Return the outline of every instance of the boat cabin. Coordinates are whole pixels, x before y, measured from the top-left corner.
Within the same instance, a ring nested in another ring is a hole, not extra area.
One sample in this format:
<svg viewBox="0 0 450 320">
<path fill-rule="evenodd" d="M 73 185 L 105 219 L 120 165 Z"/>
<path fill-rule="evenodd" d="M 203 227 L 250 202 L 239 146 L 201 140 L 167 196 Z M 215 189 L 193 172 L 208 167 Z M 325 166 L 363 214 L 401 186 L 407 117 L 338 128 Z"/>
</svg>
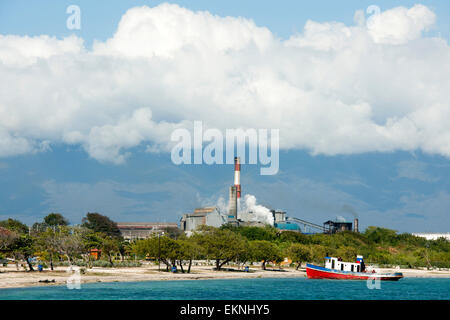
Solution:
<svg viewBox="0 0 450 320">
<path fill-rule="evenodd" d="M 325 268 L 342 271 L 357 272 L 361 272 L 365 271 L 365 267 L 362 256 L 358 255 L 357 257 L 357 261 L 355 262 L 345 262 L 340 259 L 341 258 L 331 257 L 325 257 Z"/>
</svg>

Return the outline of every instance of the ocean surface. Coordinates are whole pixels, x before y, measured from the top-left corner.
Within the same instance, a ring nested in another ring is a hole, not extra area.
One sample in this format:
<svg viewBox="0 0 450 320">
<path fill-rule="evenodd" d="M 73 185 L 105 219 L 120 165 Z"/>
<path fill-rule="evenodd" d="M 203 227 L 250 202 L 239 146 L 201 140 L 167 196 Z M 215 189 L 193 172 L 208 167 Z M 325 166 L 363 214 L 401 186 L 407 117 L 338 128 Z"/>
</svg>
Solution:
<svg viewBox="0 0 450 320">
<path fill-rule="evenodd" d="M 65 286 L 55 286 L 9 289 L 0 289 L 0 300 L 20 299 L 31 300 L 67 300 L 90 299 L 94 300 L 107 299 L 172 300 L 170 299 L 193 300 L 199 299 L 210 300 L 220 299 L 233 300 L 247 299 L 254 300 L 309 300 L 313 299 L 326 300 L 352 300 L 356 299 L 383 300 L 396 299 L 400 300 L 431 299 L 441 299 L 450 300 L 450 279 L 426 278 L 408 278 L 395 282 L 381 282 L 379 289 L 369 289 L 366 281 L 336 280 L 317 280 L 302 278 L 261 278 L 259 279 L 201 280 L 132 282 L 98 283 L 82 284 L 80 289 L 69 289 Z"/>
</svg>

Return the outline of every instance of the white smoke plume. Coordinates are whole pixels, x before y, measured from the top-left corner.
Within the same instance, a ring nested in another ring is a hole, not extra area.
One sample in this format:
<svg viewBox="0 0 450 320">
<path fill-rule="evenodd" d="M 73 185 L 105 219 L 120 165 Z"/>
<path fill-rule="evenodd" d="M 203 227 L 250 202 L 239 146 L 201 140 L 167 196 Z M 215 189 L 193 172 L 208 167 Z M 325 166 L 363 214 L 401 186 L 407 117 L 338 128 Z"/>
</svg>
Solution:
<svg viewBox="0 0 450 320">
<path fill-rule="evenodd" d="M 252 195 L 247 194 L 245 197 L 245 203 L 243 208 L 239 214 L 240 219 L 244 221 L 256 221 L 268 224 L 272 226 L 274 225 L 274 218 L 271 211 L 267 208 L 261 205 L 256 205 L 256 197 Z"/>
<path fill-rule="evenodd" d="M 226 216 L 229 210 L 229 205 L 225 199 L 223 198 L 225 197 L 220 196 L 215 205 L 218 209 L 221 214 Z"/>
</svg>

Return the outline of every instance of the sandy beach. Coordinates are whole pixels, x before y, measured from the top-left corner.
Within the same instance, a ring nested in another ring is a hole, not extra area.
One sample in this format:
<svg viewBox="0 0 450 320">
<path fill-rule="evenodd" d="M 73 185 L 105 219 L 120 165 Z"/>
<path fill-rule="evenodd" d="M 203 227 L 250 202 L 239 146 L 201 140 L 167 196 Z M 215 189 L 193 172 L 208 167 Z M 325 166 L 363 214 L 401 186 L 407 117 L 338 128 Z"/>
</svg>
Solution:
<svg viewBox="0 0 450 320">
<path fill-rule="evenodd" d="M 205 267 L 197 267 L 191 270 L 191 273 L 172 273 L 163 271 L 159 272 L 157 267 L 153 266 L 142 266 L 144 267 L 120 268 L 103 268 L 95 267 L 91 269 L 87 269 L 81 276 L 81 283 L 104 282 L 123 282 L 146 281 L 185 280 L 218 279 L 251 278 L 258 278 L 267 277 L 271 278 L 280 277 L 306 277 L 305 271 L 297 271 L 293 269 L 286 270 L 281 272 L 279 271 L 262 270 L 257 268 L 250 269 L 251 272 L 214 271 L 211 266 Z M 67 267 L 58 267 L 53 271 L 34 272 L 16 271 L 15 268 L 0 268 L 0 288 L 7 288 L 37 286 L 58 285 L 65 285 L 70 275 L 67 271 Z M 38 282 L 41 280 L 55 280 L 55 283 L 46 283 Z"/>
<path fill-rule="evenodd" d="M 296 270 L 293 268 L 284 268 L 283 271 L 262 270 L 258 267 L 250 268 L 250 272 L 222 271 L 214 271 L 211 266 L 197 266 L 191 270 L 191 273 L 172 273 L 163 271 L 159 272 L 157 266 L 151 265 L 146 265 L 141 267 L 123 268 L 105 268 L 95 267 L 91 269 L 86 269 L 84 274 L 81 274 L 81 283 L 104 282 L 123 282 L 146 281 L 189 280 L 216 279 L 259 278 L 278 278 L 307 277 L 304 269 Z M 37 286 L 65 285 L 70 275 L 67 270 L 67 267 L 58 267 L 53 271 L 45 270 L 41 272 L 35 271 L 36 272 L 17 271 L 14 265 L 0 268 L 0 288 L 13 288 Z M 402 272 L 404 277 L 417 278 L 450 278 L 450 271 L 409 269 L 377 269 L 377 271 L 384 272 Z M 51 283 L 39 282 L 45 280 L 52 281 Z"/>
</svg>

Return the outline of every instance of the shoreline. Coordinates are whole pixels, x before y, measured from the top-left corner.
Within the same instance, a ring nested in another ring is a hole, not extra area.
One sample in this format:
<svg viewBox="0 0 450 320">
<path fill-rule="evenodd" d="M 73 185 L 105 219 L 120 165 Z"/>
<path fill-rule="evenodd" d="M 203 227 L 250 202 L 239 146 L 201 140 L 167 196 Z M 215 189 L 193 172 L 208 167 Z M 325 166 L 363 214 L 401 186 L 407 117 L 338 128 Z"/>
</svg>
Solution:
<svg viewBox="0 0 450 320">
<path fill-rule="evenodd" d="M 251 272 L 235 271 L 214 271 L 211 266 L 203 267 L 196 267 L 192 269 L 192 273 L 174 273 L 163 271 L 159 272 L 156 266 L 144 266 L 140 267 L 120 268 L 104 268 L 96 267 L 86 270 L 86 273 L 81 275 L 81 284 L 106 282 L 104 283 L 123 282 L 164 281 L 191 280 L 240 279 L 271 278 L 306 278 L 306 273 L 304 269 L 296 270 L 292 268 L 282 269 L 285 271 L 269 270 L 262 270 L 259 268 L 250 268 Z M 4 267 L 0 269 L 0 289 L 15 288 L 40 287 L 66 285 L 68 279 L 71 274 L 66 271 L 68 267 L 57 267 L 54 271 L 46 270 L 42 272 L 34 271 L 36 272 L 16 271 L 15 267 Z M 391 269 L 381 268 L 376 271 L 383 272 L 402 272 L 405 278 L 450 278 L 450 271 L 411 269 Z M 38 281 L 43 280 L 56 281 L 48 283 Z"/>
<path fill-rule="evenodd" d="M 155 281 L 200 280 L 229 279 L 275 278 L 306 277 L 306 273 L 302 271 L 289 270 L 281 271 L 262 270 L 258 268 L 251 268 L 251 272 L 235 271 L 214 271 L 211 266 L 193 268 L 190 273 L 181 273 L 181 271 L 174 273 L 163 271 L 159 272 L 157 267 L 141 266 L 143 267 L 104 268 L 96 267 L 86 270 L 86 273 L 81 275 L 81 284 L 106 282 L 110 283 L 115 282 L 132 282 Z M 46 270 L 42 272 L 37 272 L 17 271 L 11 268 L 7 271 L 3 268 L 0 268 L 0 289 L 13 288 L 38 287 L 60 285 L 66 285 L 68 279 L 71 274 L 66 271 L 68 267 L 56 267 L 54 271 Z M 47 283 L 38 282 L 41 280 L 55 280 L 55 282 Z"/>
</svg>

